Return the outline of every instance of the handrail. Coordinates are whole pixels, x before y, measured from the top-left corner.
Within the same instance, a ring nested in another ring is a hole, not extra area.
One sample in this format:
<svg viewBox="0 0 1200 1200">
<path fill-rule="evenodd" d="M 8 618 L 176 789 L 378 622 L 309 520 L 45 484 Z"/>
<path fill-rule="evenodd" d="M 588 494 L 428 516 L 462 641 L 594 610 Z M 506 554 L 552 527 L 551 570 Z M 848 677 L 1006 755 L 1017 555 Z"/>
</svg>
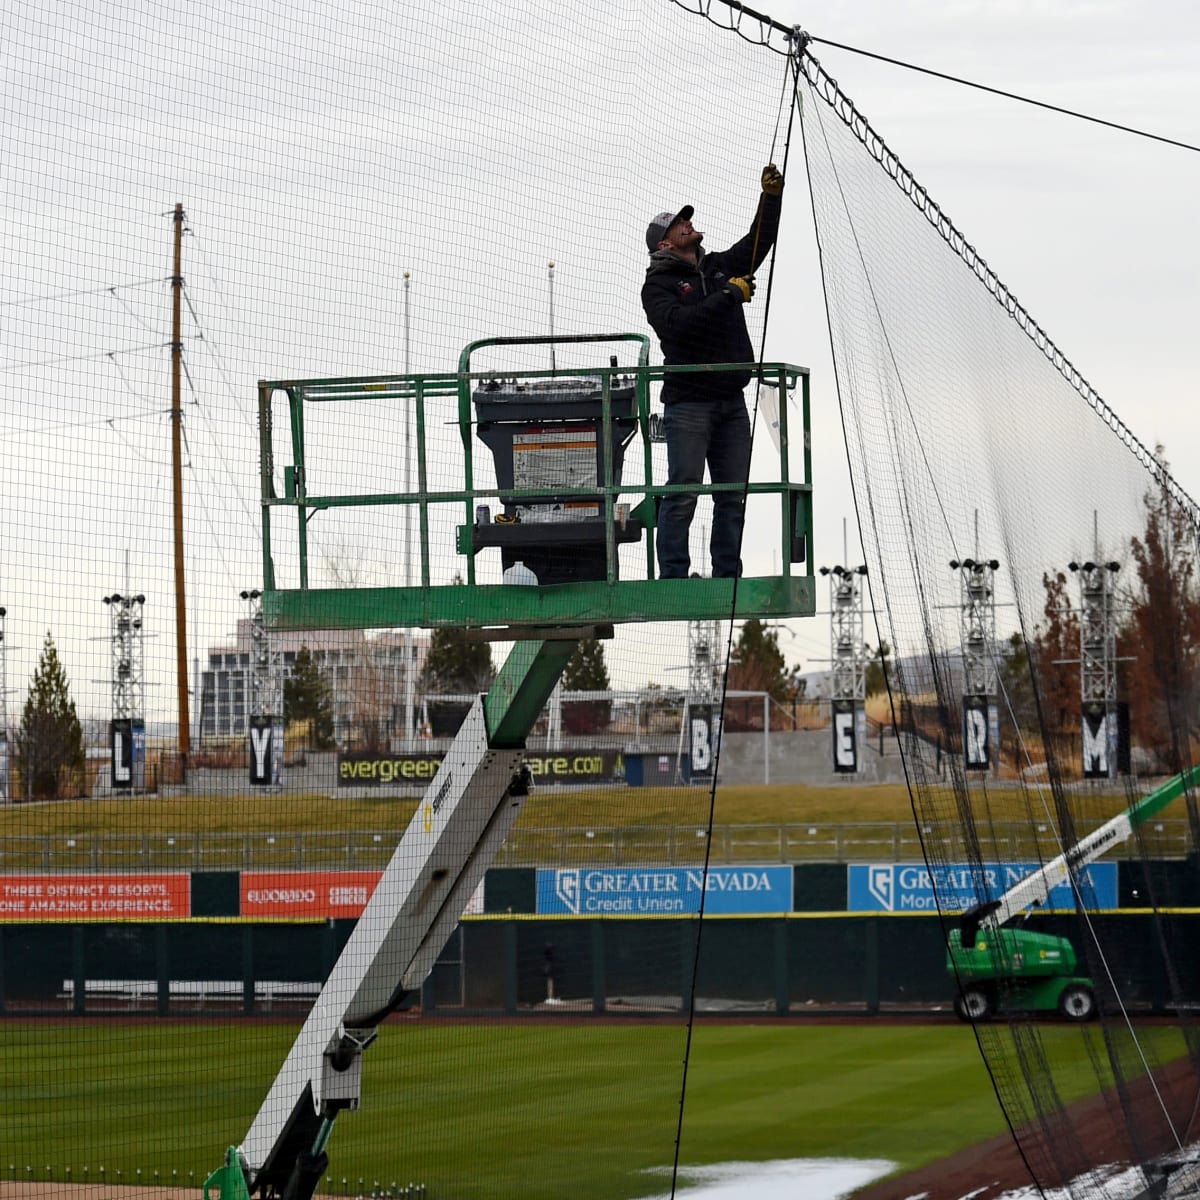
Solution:
<svg viewBox="0 0 1200 1200">
<path fill-rule="evenodd" d="M 358 507 L 416 505 L 420 590 L 440 591 L 431 577 L 431 509 L 450 504 L 463 515 L 451 542 L 466 560 L 463 573 L 468 584 L 476 584 L 475 506 L 497 496 L 505 504 L 540 498 L 545 488 L 477 486 L 473 382 L 501 378 L 525 381 L 587 378 L 598 383 L 597 421 L 601 429 L 614 430 L 613 388 L 633 384 L 636 411 L 627 413 L 642 441 L 642 478 L 635 481 L 620 480 L 612 432 L 602 437 L 595 485 L 553 489 L 565 500 L 575 496 L 599 499 L 603 525 L 604 568 L 596 583 L 618 585 L 620 535 L 615 514 L 616 499 L 623 493 L 635 499 L 629 514 L 645 528 L 645 583 L 656 579 L 654 540 L 658 503 L 671 494 L 709 496 L 732 491 L 779 498 L 782 541 L 777 591 L 740 590 L 738 603 L 747 616 L 809 611 L 812 601 L 803 590 L 812 574 L 811 449 L 809 443 L 809 370 L 786 363 L 650 365 L 650 338 L 638 332 L 483 338 L 470 343 L 458 355 L 458 372 L 266 381 L 259 382 L 260 472 L 264 586 L 271 621 L 282 612 L 275 598 L 294 597 L 292 628 L 329 620 L 309 607 L 309 522 L 322 511 Z M 742 483 L 681 485 L 655 482 L 651 440 L 650 388 L 668 376 L 731 372 L 748 373 L 787 395 L 801 384 L 803 412 L 803 480 L 794 483 L 790 477 L 786 398 L 780 403 L 778 471 L 773 480 Z M 308 462 L 304 410 L 307 405 L 379 400 L 414 406 L 416 489 L 404 492 L 311 493 L 308 478 L 321 478 L 320 461 Z M 494 347 L 595 344 L 627 342 L 637 345 L 637 364 L 592 366 L 522 370 L 472 370 L 479 351 Z M 461 454 L 455 451 L 457 477 L 445 488 L 427 458 L 427 433 L 435 416 L 429 400 L 455 397 Z M 298 586 L 277 580 L 271 544 L 271 512 L 276 508 L 296 511 Z M 389 595 L 372 597 L 370 604 L 382 613 L 381 624 L 426 624 L 429 600 L 399 589 L 384 589 Z M 283 487 L 276 491 L 272 434 L 274 396 L 281 390 L 287 398 L 292 461 L 283 467 Z M 584 606 L 606 622 L 629 601 L 641 620 L 648 597 L 631 594 Z M 514 606 L 513 625 L 530 624 L 533 597 L 526 597 Z M 795 579 L 792 563 L 806 563 Z"/>
</svg>

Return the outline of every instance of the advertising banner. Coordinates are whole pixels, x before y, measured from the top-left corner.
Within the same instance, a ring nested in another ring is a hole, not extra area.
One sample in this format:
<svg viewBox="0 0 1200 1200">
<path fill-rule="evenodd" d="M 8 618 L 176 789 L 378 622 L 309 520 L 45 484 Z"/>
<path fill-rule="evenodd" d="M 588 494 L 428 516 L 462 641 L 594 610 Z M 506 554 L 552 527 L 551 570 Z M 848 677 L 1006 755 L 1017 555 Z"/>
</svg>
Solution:
<svg viewBox="0 0 1200 1200">
<path fill-rule="evenodd" d="M 382 876 L 381 870 L 363 871 L 243 871 L 240 877 L 240 913 L 242 917 L 259 918 L 355 918 L 361 915 Z"/>
<path fill-rule="evenodd" d="M 792 911 L 792 866 L 788 866 L 710 867 L 706 880 L 701 868 L 600 868 L 538 869 L 536 882 L 537 912 L 541 914 L 603 915 L 675 915 L 699 912 L 702 894 L 707 914 L 778 914 Z"/>
<path fill-rule="evenodd" d="M 443 758 L 442 752 L 385 754 L 377 753 L 340 754 L 338 758 L 337 783 L 339 787 L 381 787 L 397 785 L 421 787 L 432 781 Z M 566 748 L 559 750 L 527 753 L 525 760 L 536 784 L 608 784 L 625 782 L 624 755 L 617 749 Z"/>
<path fill-rule="evenodd" d="M 185 873 L 137 874 L 76 874 L 0 875 L 0 919 L 151 920 L 188 917 L 190 913 L 190 876 Z"/>
<path fill-rule="evenodd" d="M 242 872 L 240 878 L 240 915 L 244 918 L 359 918 L 384 874 L 378 870 L 354 871 L 260 871 Z M 482 880 L 465 909 L 465 915 L 482 913 L 484 886 Z"/>
<path fill-rule="evenodd" d="M 985 891 L 996 899 L 1021 880 L 1041 868 L 1039 863 L 990 863 L 977 870 L 966 864 L 957 864 L 931 870 L 923 864 L 857 864 L 848 866 L 848 912 L 937 912 L 934 894 L 935 880 L 944 908 L 949 911 L 964 911 L 983 900 Z M 1090 881 L 1092 893 L 1087 902 L 1101 909 L 1118 908 L 1117 863 L 1106 862 L 1089 864 L 1081 873 Z M 1074 910 L 1074 895 L 1069 885 L 1065 883 L 1050 891 L 1044 909 Z"/>
</svg>

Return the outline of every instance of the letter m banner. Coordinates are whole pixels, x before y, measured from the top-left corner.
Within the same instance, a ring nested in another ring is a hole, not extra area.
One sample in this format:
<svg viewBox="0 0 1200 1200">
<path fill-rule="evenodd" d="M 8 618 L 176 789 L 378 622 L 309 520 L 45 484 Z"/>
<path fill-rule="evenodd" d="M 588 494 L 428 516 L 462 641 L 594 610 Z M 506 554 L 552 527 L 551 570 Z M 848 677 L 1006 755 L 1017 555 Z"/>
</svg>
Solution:
<svg viewBox="0 0 1200 1200">
<path fill-rule="evenodd" d="M 1116 758 L 1114 754 L 1117 730 L 1117 713 L 1107 711 L 1101 705 L 1085 705 L 1081 713 L 1082 753 L 1083 774 L 1085 778 L 1109 778 L 1115 774 Z"/>
</svg>

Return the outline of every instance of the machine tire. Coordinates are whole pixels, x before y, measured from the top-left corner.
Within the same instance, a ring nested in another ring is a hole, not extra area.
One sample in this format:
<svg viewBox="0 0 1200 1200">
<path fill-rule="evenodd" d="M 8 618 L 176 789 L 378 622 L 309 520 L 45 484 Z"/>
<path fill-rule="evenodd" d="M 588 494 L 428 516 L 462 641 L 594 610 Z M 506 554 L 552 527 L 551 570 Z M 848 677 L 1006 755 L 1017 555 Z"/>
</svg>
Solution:
<svg viewBox="0 0 1200 1200">
<path fill-rule="evenodd" d="M 1092 989 L 1082 984 L 1069 984 L 1062 992 L 1059 998 L 1058 1007 L 1060 1014 L 1066 1019 L 1073 1022 L 1085 1022 L 1096 1016 L 1096 1001 Z"/>
<path fill-rule="evenodd" d="M 959 1019 L 966 1023 L 973 1024 L 988 1021 L 993 1014 L 994 1002 L 990 993 L 982 987 L 967 987 L 959 992 L 954 999 L 954 1010 Z"/>
</svg>

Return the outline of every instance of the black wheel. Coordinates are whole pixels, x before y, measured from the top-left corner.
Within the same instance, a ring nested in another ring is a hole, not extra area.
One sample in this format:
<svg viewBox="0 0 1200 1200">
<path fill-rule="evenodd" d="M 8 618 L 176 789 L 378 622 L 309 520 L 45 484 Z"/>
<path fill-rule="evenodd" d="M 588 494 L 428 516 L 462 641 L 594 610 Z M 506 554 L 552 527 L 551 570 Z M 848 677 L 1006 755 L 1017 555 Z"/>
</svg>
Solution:
<svg viewBox="0 0 1200 1200">
<path fill-rule="evenodd" d="M 1060 996 L 1058 1004 L 1059 1011 L 1065 1019 L 1075 1022 L 1086 1022 L 1096 1015 L 1096 1004 L 1094 992 L 1084 984 L 1071 984 L 1064 989 Z"/>
<path fill-rule="evenodd" d="M 960 1020 L 969 1023 L 976 1023 L 986 1021 L 992 1016 L 994 1006 L 992 998 L 989 992 L 979 987 L 968 987 L 960 992 L 954 999 L 954 1009 Z"/>
</svg>

